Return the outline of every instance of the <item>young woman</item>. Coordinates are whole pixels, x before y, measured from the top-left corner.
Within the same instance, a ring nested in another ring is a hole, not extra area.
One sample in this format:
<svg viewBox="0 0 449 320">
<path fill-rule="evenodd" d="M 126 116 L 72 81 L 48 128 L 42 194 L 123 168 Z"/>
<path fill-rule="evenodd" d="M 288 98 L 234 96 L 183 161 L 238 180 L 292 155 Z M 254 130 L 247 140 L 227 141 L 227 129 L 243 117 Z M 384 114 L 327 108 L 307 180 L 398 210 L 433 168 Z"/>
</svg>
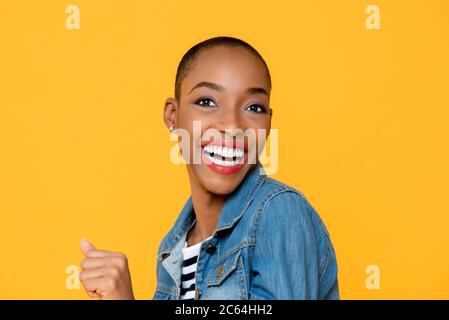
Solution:
<svg viewBox="0 0 449 320">
<path fill-rule="evenodd" d="M 190 49 L 183 57 L 178 67 L 175 85 L 175 98 L 166 99 L 164 110 L 164 120 L 170 131 L 181 130 L 188 133 L 188 141 L 181 141 L 181 146 L 189 146 L 188 150 L 182 150 L 190 182 L 191 194 L 173 226 L 160 243 L 157 256 L 157 285 L 153 299 L 339 299 L 335 252 L 328 233 L 318 214 L 300 191 L 266 176 L 258 159 L 270 130 L 272 113 L 270 106 L 271 79 L 268 67 L 261 55 L 249 44 L 239 39 L 228 37 L 217 37 L 201 42 Z M 96 250 L 88 241 L 82 241 L 81 246 L 86 255 L 80 277 L 89 295 L 115 299 L 133 299 L 131 282 L 124 254 Z M 242 133 L 250 130 L 255 133 L 253 144 Z M 199 124 L 201 135 L 195 136 L 195 123 Z M 219 133 L 211 138 L 204 133 L 211 130 Z"/>
</svg>

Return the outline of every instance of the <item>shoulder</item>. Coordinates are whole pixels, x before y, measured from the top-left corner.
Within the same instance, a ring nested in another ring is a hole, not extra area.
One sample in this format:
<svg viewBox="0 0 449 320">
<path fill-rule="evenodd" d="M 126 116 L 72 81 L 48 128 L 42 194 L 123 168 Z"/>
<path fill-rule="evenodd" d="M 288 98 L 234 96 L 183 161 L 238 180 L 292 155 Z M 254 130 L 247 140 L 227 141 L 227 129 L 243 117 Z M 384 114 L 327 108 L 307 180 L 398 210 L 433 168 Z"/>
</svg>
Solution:
<svg viewBox="0 0 449 320">
<path fill-rule="evenodd" d="M 329 243 L 330 239 L 329 233 L 324 224 L 320 216 L 303 192 L 287 184 L 275 179 L 267 177 L 255 197 L 254 205 L 256 206 L 253 217 L 254 232 L 256 233 L 258 229 L 265 229 L 269 228 L 274 232 L 284 233 L 292 229 L 303 232 L 297 232 L 297 234 L 310 234 L 320 242 Z"/>
<path fill-rule="evenodd" d="M 302 192 L 295 188 L 272 178 L 267 178 L 264 184 L 260 190 L 260 197 L 257 202 L 257 209 L 253 217 L 252 232 L 256 244 L 262 245 L 263 250 L 273 246 L 280 248 L 287 247 L 298 253 L 302 252 L 310 257 L 316 257 L 319 262 L 318 269 L 320 282 L 326 277 L 332 278 L 330 281 L 336 277 L 337 268 L 336 261 L 335 252 L 330 235 L 323 221 L 318 213 Z"/>
<path fill-rule="evenodd" d="M 306 200 L 304 194 L 297 189 L 291 186 L 276 179 L 268 177 L 263 178 L 263 182 L 254 195 L 253 201 L 253 205 L 257 205 L 259 211 L 268 206 L 274 204 L 280 200 L 285 200 L 302 201 Z"/>
<path fill-rule="evenodd" d="M 272 209 L 276 209 L 277 213 L 285 215 L 292 215 L 304 214 L 308 211 L 314 211 L 313 208 L 304 194 L 297 189 L 287 184 L 275 179 L 267 177 L 255 196 L 254 201 L 258 208 L 258 214 L 263 214 L 268 211 L 268 214 L 274 214 Z"/>
</svg>

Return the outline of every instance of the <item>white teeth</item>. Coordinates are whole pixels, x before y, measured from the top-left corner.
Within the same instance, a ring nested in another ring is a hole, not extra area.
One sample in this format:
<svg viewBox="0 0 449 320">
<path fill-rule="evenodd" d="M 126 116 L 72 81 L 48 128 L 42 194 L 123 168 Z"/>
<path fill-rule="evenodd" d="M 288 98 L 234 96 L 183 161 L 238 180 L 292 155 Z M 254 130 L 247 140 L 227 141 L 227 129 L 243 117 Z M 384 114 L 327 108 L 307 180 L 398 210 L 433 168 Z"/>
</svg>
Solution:
<svg viewBox="0 0 449 320">
<path fill-rule="evenodd" d="M 234 149 L 232 156 L 238 158 L 244 157 L 243 156 L 244 153 L 243 150 L 237 149 L 235 151 Z"/>
<path fill-rule="evenodd" d="M 230 161 L 218 159 L 219 158 L 212 157 L 207 153 L 205 153 L 205 155 L 209 160 L 210 161 L 217 165 L 224 166 L 234 166 L 240 163 L 241 159 L 233 160 Z"/>
<path fill-rule="evenodd" d="M 242 158 L 244 154 L 244 150 L 237 148 L 236 149 L 227 147 L 223 147 L 216 145 L 206 145 L 204 148 L 205 151 L 209 153 L 213 153 L 218 156 L 230 158 L 234 157 L 238 158 Z"/>
</svg>

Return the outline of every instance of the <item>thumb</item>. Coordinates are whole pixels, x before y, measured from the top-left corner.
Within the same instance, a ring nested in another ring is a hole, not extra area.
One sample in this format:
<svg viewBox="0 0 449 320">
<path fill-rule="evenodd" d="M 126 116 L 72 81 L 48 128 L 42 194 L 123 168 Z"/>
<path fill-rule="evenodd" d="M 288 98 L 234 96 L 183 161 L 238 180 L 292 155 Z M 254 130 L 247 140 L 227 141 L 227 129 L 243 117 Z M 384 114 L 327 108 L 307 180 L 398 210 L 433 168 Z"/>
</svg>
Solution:
<svg viewBox="0 0 449 320">
<path fill-rule="evenodd" d="M 84 239 L 82 239 L 80 243 L 80 247 L 84 254 L 85 254 L 90 250 L 96 250 L 96 249 L 88 240 Z"/>
</svg>

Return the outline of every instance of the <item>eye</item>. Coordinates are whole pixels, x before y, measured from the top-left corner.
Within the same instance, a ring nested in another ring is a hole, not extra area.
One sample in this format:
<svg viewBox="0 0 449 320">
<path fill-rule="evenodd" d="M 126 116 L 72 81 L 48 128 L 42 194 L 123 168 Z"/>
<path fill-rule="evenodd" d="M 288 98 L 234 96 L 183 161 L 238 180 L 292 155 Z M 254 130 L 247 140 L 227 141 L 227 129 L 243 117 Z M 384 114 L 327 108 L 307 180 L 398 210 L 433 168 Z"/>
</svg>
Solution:
<svg viewBox="0 0 449 320">
<path fill-rule="evenodd" d="M 266 113 L 266 108 L 264 106 L 257 104 L 253 104 L 249 106 L 245 109 L 245 110 L 258 113 Z"/>
<path fill-rule="evenodd" d="M 195 104 L 196 104 L 203 107 L 215 107 L 216 105 L 214 101 L 210 98 L 201 98 L 197 100 L 196 99 Z"/>
</svg>

